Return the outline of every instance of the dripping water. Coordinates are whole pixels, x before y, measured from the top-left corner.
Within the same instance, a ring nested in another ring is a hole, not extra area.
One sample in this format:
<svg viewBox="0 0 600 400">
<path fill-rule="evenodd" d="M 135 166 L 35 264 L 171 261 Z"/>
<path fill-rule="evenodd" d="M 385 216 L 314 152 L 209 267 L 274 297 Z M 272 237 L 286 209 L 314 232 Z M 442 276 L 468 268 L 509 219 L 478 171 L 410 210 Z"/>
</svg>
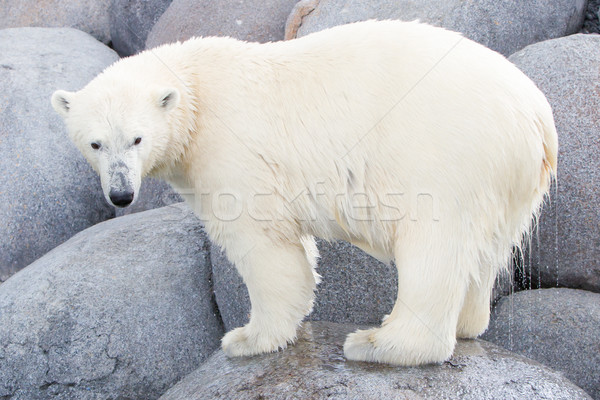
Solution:
<svg viewBox="0 0 600 400">
<path fill-rule="evenodd" d="M 558 179 L 554 179 L 554 202 L 551 203 L 554 209 L 554 242 L 555 240 L 554 247 L 555 254 L 556 282 L 556 287 L 560 286 L 559 285 L 559 253 L 558 226 Z"/>
</svg>

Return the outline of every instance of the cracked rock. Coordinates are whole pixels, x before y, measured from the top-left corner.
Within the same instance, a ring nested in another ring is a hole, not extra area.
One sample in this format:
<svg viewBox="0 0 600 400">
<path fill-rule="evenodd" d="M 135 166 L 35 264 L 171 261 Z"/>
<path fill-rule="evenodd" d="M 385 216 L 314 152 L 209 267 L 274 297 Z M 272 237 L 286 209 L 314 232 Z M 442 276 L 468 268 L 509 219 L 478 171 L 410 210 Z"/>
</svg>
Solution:
<svg viewBox="0 0 600 400">
<path fill-rule="evenodd" d="M 199 221 L 188 208 L 181 204 L 121 217 L 99 224 L 80 233 L 8 279 L 0 288 L 0 397 L 13 400 L 64 399 L 156 399 L 181 378 L 195 369 L 213 352 L 223 334 L 222 324 L 213 299 L 208 241 Z"/>
</svg>

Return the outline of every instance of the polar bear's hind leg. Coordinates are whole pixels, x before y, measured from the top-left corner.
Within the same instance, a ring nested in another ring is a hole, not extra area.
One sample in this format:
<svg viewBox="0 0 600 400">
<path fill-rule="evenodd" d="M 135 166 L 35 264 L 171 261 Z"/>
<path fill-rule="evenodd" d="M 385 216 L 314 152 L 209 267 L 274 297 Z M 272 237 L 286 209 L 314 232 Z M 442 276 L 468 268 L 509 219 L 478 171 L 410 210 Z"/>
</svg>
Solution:
<svg viewBox="0 0 600 400">
<path fill-rule="evenodd" d="M 398 297 L 394 308 L 381 327 L 368 330 L 360 330 L 349 335 L 344 346 L 344 352 L 347 358 L 352 360 L 379 362 L 407 366 L 439 362 L 443 362 L 451 356 L 456 342 L 456 330 L 457 322 L 469 280 L 468 267 L 464 265 L 453 265 L 461 262 L 460 240 L 448 241 L 441 226 L 424 224 L 410 231 L 411 241 L 399 240 L 396 244 L 395 258 L 398 271 Z"/>
</svg>

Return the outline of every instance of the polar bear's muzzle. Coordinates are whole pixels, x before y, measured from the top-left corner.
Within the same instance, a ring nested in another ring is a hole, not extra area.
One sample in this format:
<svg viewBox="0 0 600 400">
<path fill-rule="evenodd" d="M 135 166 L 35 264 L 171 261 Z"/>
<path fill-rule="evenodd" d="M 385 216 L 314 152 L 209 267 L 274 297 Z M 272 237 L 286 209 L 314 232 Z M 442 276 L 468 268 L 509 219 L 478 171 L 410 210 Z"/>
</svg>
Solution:
<svg viewBox="0 0 600 400">
<path fill-rule="evenodd" d="M 129 176 L 129 169 L 126 164 L 122 162 L 119 162 L 112 165 L 109 169 L 109 192 L 108 196 L 113 205 L 120 207 L 128 207 L 133 201 L 135 196 L 135 192 Z"/>
<path fill-rule="evenodd" d="M 121 191 L 116 191 L 112 189 L 110 190 L 109 197 L 113 204 L 118 207 L 126 207 L 131 204 L 134 198 L 134 194 L 133 189 L 129 190 Z"/>
</svg>

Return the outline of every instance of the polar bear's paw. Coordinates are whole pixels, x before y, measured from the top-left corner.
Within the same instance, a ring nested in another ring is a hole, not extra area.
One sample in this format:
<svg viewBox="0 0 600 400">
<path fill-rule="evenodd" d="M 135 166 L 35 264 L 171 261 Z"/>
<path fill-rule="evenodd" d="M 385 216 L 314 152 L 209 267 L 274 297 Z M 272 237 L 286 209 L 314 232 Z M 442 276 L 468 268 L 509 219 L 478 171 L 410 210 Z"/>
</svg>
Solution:
<svg viewBox="0 0 600 400">
<path fill-rule="evenodd" d="M 444 343 L 435 338 L 427 338 L 423 335 L 417 340 L 403 340 L 403 336 L 406 332 L 397 331 L 385 327 L 366 330 L 360 330 L 348 335 L 344 345 L 344 354 L 347 359 L 357 361 L 375 362 L 403 366 L 412 366 L 443 362 L 451 356 L 455 343 Z"/>
<path fill-rule="evenodd" d="M 281 338 L 277 339 L 263 334 L 253 333 L 247 325 L 233 330 L 227 333 L 222 340 L 222 348 L 226 355 L 230 357 L 250 356 L 264 353 L 275 352 L 286 348 L 288 343 L 292 343 L 294 339 Z"/>
<path fill-rule="evenodd" d="M 375 337 L 374 335 L 378 329 L 370 329 L 368 330 L 359 330 L 348 335 L 344 345 L 344 354 L 347 359 L 357 361 L 377 362 L 380 361 L 376 354 L 377 350 L 375 346 Z"/>
</svg>

